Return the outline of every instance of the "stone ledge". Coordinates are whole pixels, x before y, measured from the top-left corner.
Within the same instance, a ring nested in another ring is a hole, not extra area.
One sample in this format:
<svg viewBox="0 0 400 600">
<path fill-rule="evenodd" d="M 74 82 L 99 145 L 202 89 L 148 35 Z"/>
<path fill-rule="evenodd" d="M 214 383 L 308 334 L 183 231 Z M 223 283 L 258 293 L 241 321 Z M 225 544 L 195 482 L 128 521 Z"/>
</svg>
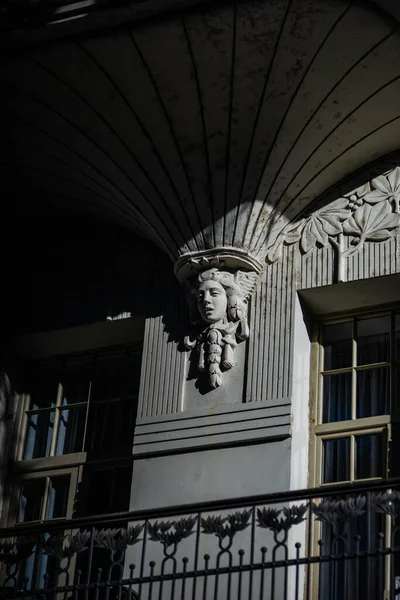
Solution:
<svg viewBox="0 0 400 600">
<path fill-rule="evenodd" d="M 202 409 L 187 411 L 178 414 L 139 419 L 136 425 L 133 452 L 134 457 L 140 457 L 159 454 L 174 453 L 184 450 L 206 449 L 211 447 L 237 445 L 257 441 L 264 441 L 287 438 L 290 434 L 290 401 L 287 397 L 277 400 L 215 407 L 211 409 Z"/>
</svg>

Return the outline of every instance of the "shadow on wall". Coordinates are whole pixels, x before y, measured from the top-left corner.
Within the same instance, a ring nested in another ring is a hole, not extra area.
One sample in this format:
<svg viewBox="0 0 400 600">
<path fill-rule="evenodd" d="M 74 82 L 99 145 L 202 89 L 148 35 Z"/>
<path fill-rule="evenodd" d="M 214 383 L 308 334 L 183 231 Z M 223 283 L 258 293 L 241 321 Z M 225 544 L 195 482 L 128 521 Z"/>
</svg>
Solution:
<svg viewBox="0 0 400 600">
<path fill-rule="evenodd" d="M 19 440 L 13 438 L 14 432 L 13 424 L 15 413 L 17 399 L 17 395 L 12 384 L 12 375 L 9 376 L 3 369 L 0 372 L 0 519 L 2 514 L 4 501 L 9 500 L 6 497 L 5 483 L 8 471 L 13 469 L 13 465 L 15 458 L 13 455 L 13 449 L 18 447 Z M 17 498 L 10 498 L 10 503 L 17 507 Z M 19 486 L 14 486 L 13 489 L 15 493 Z M 16 481 L 16 475 L 15 473 L 12 480 Z"/>
<path fill-rule="evenodd" d="M 7 290 L 5 310 L 3 316 L 6 337 L 24 333 L 31 333 L 105 321 L 109 317 L 115 318 L 122 313 L 129 313 L 133 316 L 164 316 L 166 328 L 174 341 L 182 337 L 176 325 L 181 313 L 182 294 L 173 272 L 172 264 L 164 254 L 150 243 L 129 233 L 91 218 L 71 215 L 53 215 L 49 217 L 29 215 L 22 220 L 15 214 L 6 214 L 2 220 L 6 223 L 5 234 L 1 241 L 2 256 L 6 258 L 3 275 Z"/>
</svg>

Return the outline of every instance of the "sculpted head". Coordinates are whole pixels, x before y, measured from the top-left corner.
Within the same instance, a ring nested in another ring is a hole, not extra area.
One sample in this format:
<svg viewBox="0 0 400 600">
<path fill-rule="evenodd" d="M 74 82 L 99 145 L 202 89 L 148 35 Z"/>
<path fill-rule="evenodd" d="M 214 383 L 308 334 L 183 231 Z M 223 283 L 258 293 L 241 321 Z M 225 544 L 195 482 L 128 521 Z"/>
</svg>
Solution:
<svg viewBox="0 0 400 600">
<path fill-rule="evenodd" d="M 236 321 L 245 315 L 245 304 L 242 292 L 240 288 L 235 282 L 234 274 L 227 271 L 221 271 L 216 268 L 212 268 L 199 274 L 194 283 L 192 290 L 194 292 L 193 296 L 193 312 L 197 312 L 201 320 L 209 324 L 221 322 Z"/>
<path fill-rule="evenodd" d="M 217 281 L 207 280 L 199 283 L 196 294 L 197 306 L 199 312 L 203 320 L 208 323 L 214 323 L 225 320 L 227 316 L 227 296 L 225 291 L 221 284 Z"/>
</svg>

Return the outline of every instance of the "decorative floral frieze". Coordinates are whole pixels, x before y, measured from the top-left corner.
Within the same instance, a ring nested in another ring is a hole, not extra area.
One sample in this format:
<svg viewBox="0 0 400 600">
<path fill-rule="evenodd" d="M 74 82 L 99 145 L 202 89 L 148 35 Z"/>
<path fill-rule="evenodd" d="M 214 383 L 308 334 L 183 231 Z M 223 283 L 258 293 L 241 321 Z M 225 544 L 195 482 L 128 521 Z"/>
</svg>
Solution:
<svg viewBox="0 0 400 600">
<path fill-rule="evenodd" d="M 345 259 L 354 254 L 362 248 L 365 242 L 382 242 L 391 238 L 400 224 L 400 167 L 396 168 L 387 173 L 379 176 L 348 194 L 317 210 L 310 215 L 295 224 L 289 224 L 268 251 L 267 258 L 270 263 L 274 262 L 282 256 L 283 247 L 298 244 L 300 250 L 303 254 L 307 254 L 315 248 L 321 248 L 329 244 L 335 249 L 337 258 L 337 281 L 344 281 L 345 275 Z"/>
</svg>

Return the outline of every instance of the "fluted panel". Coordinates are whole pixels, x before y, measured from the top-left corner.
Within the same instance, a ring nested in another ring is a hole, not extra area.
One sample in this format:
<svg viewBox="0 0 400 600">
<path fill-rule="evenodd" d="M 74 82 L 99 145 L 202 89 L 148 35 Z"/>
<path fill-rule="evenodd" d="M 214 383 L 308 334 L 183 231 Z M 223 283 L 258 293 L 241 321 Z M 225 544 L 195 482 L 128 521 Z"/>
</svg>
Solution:
<svg viewBox="0 0 400 600">
<path fill-rule="evenodd" d="M 400 255 L 399 250 L 400 236 L 396 235 L 388 241 L 380 243 L 366 243 L 361 250 L 348 258 L 345 270 L 345 281 L 348 282 L 400 273 Z M 296 248 L 300 265 L 299 278 L 299 289 L 309 289 L 329 285 L 335 283 L 336 261 L 334 248 L 328 246 L 314 251 L 306 255 L 301 255 Z M 350 246 L 350 242 L 346 240 L 346 251 Z"/>
<path fill-rule="evenodd" d="M 291 371 L 292 353 L 293 318 L 295 291 L 294 266 L 294 253 L 293 248 L 286 248 L 282 262 L 269 265 L 260 277 L 256 291 L 253 295 L 251 302 L 251 331 L 248 350 L 247 388 L 246 401 L 253 402 L 286 397 L 290 395 L 291 385 L 290 375 Z"/>
<path fill-rule="evenodd" d="M 179 352 L 177 343 L 169 339 L 169 334 L 166 330 L 163 316 L 146 319 L 143 353 L 141 380 L 140 384 L 138 418 L 168 414 L 180 412 L 180 404 L 186 364 L 185 353 Z"/>
</svg>

